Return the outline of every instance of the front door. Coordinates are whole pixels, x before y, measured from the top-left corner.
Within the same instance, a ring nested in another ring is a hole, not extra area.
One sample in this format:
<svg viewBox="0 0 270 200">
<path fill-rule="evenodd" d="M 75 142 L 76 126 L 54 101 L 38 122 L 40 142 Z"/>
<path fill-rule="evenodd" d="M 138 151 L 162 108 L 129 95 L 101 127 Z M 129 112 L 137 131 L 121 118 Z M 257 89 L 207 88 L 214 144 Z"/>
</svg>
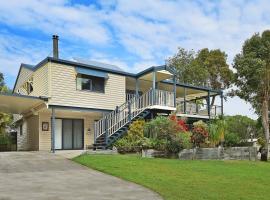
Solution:
<svg viewBox="0 0 270 200">
<path fill-rule="evenodd" d="M 83 147 L 83 120 L 81 119 L 56 119 L 56 123 L 55 140 L 55 148 L 58 149 L 66 149 L 64 150 L 71 149 L 82 149 Z"/>
</svg>

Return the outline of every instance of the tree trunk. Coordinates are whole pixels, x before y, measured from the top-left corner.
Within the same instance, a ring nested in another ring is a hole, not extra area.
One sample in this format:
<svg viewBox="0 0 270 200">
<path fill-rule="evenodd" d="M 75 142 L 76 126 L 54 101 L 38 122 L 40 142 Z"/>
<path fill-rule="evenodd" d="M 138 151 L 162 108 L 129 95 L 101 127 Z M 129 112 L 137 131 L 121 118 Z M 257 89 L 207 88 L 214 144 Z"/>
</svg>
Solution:
<svg viewBox="0 0 270 200">
<path fill-rule="evenodd" d="M 262 123 L 265 135 L 265 138 L 266 142 L 265 146 L 262 150 L 261 155 L 261 159 L 262 161 L 266 161 L 268 160 L 269 144 L 269 110 L 268 101 L 269 97 L 268 97 L 263 101 L 262 108 Z"/>
</svg>

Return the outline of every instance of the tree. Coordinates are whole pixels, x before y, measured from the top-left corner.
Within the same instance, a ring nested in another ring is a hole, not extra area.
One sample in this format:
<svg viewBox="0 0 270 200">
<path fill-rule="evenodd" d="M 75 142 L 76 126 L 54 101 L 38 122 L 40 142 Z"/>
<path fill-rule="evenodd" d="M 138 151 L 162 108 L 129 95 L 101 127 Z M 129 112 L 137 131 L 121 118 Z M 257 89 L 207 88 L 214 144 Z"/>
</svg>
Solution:
<svg viewBox="0 0 270 200">
<path fill-rule="evenodd" d="M 238 89 L 234 90 L 233 93 L 251 104 L 256 111 L 262 118 L 262 125 L 264 130 L 264 134 L 266 142 L 262 152 L 262 160 L 267 161 L 268 154 L 269 132 L 269 118 L 268 111 L 269 113 L 270 83 L 270 31 L 268 30 L 262 33 L 262 36 L 258 33 L 254 34 L 250 39 L 246 40 L 242 48 L 242 52 L 235 56 L 233 66 L 237 71 L 235 74 L 235 84 Z"/>
<path fill-rule="evenodd" d="M 175 68 L 178 73 L 178 80 L 185 83 L 194 85 L 205 86 L 209 87 L 213 89 L 225 89 L 230 87 L 233 79 L 233 72 L 229 68 L 229 66 L 226 61 L 227 59 L 227 55 L 219 49 L 211 50 L 206 48 L 202 49 L 196 53 L 193 51 L 187 51 L 183 48 L 179 48 L 177 54 L 167 60 L 167 64 Z M 215 96 L 212 99 L 211 105 L 213 105 L 215 100 Z"/>
<path fill-rule="evenodd" d="M 0 72 L 0 91 L 1 91 L 5 84 L 4 82 L 4 78 L 3 73 Z"/>
<path fill-rule="evenodd" d="M 0 134 L 4 134 L 5 132 L 6 127 L 10 125 L 12 121 L 12 115 L 0 112 Z M 6 85 L 5 86 L 4 77 L 3 75 L 0 71 L 0 94 L 1 92 L 4 93 L 8 93 L 10 91 Z"/>
</svg>

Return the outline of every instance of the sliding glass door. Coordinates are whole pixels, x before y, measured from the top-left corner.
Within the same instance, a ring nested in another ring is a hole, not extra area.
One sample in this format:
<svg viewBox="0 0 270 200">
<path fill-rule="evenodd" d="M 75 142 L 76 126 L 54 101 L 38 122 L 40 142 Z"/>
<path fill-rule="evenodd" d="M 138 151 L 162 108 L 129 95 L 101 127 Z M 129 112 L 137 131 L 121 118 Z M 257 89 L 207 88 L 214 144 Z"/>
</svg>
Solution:
<svg viewBox="0 0 270 200">
<path fill-rule="evenodd" d="M 76 149 L 82 149 L 83 147 L 83 120 L 73 120 L 73 148 Z"/>
<path fill-rule="evenodd" d="M 56 149 L 66 149 L 64 150 L 73 149 L 82 149 L 83 147 L 83 138 L 84 140 L 83 133 L 83 120 L 81 119 L 56 119 L 56 135 L 55 139 Z"/>
</svg>

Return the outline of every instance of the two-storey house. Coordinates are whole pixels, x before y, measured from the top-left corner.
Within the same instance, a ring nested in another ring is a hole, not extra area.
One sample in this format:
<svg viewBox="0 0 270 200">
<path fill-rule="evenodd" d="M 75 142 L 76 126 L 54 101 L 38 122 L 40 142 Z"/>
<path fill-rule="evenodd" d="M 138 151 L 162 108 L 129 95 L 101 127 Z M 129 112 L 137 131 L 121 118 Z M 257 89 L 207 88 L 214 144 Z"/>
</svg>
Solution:
<svg viewBox="0 0 270 200">
<path fill-rule="evenodd" d="M 58 52 L 58 36 L 53 36 L 53 57 L 47 57 L 36 65 L 21 64 L 12 94 L 0 94 L 0 111 L 18 114 L 15 118 L 17 130 L 17 150 L 46 150 L 85 149 L 89 147 L 100 148 L 106 148 L 125 133 L 130 123 L 139 118 L 151 118 L 157 115 L 166 115 L 173 112 L 178 116 L 185 117 L 190 121 L 201 119 L 208 120 L 223 113 L 223 98 L 222 91 L 213 90 L 209 88 L 192 86 L 177 82 L 174 70 L 166 65 L 151 67 L 139 73 L 132 73 L 126 72 L 115 66 L 92 61 L 76 60 L 71 61 L 60 59 Z M 221 96 L 220 105 L 210 105 L 211 99 L 215 96 Z"/>
</svg>

